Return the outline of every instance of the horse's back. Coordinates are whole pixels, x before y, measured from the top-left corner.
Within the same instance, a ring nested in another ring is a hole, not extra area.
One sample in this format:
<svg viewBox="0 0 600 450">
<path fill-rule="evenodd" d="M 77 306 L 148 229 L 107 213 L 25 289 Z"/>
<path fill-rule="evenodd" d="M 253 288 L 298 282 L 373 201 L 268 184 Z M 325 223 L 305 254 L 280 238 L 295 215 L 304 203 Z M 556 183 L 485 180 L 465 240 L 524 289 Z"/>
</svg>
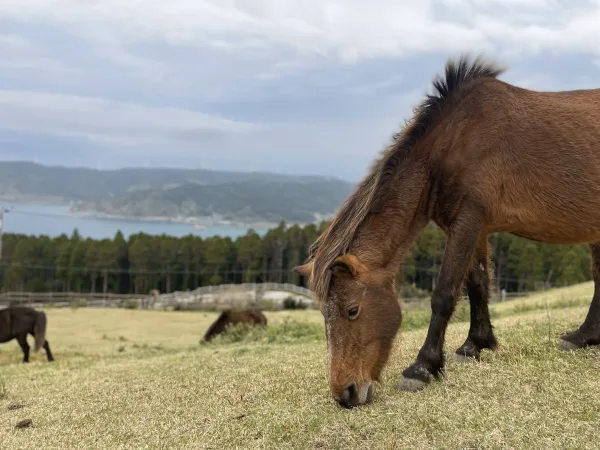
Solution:
<svg viewBox="0 0 600 450">
<path fill-rule="evenodd" d="M 0 342 L 8 342 L 20 334 L 25 333 L 33 333 L 36 315 L 40 313 L 29 307 L 21 306 L 10 306 L 0 310 Z"/>
<path fill-rule="evenodd" d="M 230 322 L 234 324 L 238 323 L 261 324 L 266 324 L 266 318 L 263 313 L 258 310 L 252 309 L 248 309 L 244 310 L 230 313 Z"/>
<path fill-rule="evenodd" d="M 486 80 L 473 89 L 447 119 L 440 132 L 456 134 L 439 141 L 454 143 L 449 146 L 439 148 L 434 163 L 439 179 L 433 182 L 440 184 L 439 206 L 455 203 L 451 197 L 464 194 L 481 203 L 487 214 L 489 232 L 503 231 L 512 232 L 532 239 L 557 243 L 574 243 L 600 240 L 600 89 L 552 92 L 542 92 L 520 88 L 498 80 Z M 440 189 L 451 181 L 457 189 Z"/>
</svg>

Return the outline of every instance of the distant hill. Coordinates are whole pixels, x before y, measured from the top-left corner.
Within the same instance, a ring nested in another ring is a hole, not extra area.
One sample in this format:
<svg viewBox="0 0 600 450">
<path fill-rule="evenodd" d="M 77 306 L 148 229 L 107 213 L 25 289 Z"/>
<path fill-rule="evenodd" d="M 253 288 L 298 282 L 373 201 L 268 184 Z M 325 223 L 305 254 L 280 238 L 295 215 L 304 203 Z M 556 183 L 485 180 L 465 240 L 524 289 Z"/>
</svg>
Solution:
<svg viewBox="0 0 600 450">
<path fill-rule="evenodd" d="M 328 180 L 327 177 L 295 175 L 286 175 L 263 172 L 234 172 L 197 169 L 159 168 L 130 168 L 115 170 L 101 170 L 55 166 L 47 166 L 29 162 L 0 162 L 0 199 L 14 201 L 45 200 L 64 201 L 96 199 L 107 196 L 118 196 L 141 190 L 156 189 L 166 189 L 189 184 L 206 185 L 236 183 L 248 181 L 289 182 L 311 183 Z"/>
<path fill-rule="evenodd" d="M 0 162 L 0 200 L 19 202 L 36 201 L 74 202 L 72 211 L 83 214 L 101 216 L 140 218 L 182 218 L 216 216 L 225 220 L 249 222 L 266 221 L 304 222 L 317 220 L 334 212 L 351 192 L 353 187 L 352 183 L 334 178 L 318 176 L 286 175 L 263 172 L 236 172 L 195 169 L 155 168 L 131 168 L 115 170 L 100 170 L 54 166 L 46 166 L 29 162 Z"/>
<path fill-rule="evenodd" d="M 338 180 L 321 180 L 309 182 L 288 181 L 249 180 L 247 181 L 209 185 L 188 184 L 170 189 L 157 189 L 135 192 L 121 196 L 109 197 L 77 203 L 73 208 L 73 212 L 94 213 L 101 215 L 125 217 L 198 217 L 215 215 L 225 220 L 240 222 L 278 222 L 282 220 L 289 222 L 310 222 L 331 214 L 336 210 L 350 193 L 353 186 L 349 183 Z"/>
</svg>

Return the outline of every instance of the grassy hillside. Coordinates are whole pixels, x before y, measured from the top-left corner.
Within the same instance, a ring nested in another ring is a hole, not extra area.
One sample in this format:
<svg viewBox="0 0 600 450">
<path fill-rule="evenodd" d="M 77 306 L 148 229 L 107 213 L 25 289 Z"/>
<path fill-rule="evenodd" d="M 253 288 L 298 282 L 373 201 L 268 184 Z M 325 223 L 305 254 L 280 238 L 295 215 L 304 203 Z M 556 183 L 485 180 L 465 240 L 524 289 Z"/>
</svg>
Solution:
<svg viewBox="0 0 600 450">
<path fill-rule="evenodd" d="M 567 353 L 554 349 L 557 335 L 583 321 L 593 286 L 589 283 L 493 306 L 496 331 L 501 344 L 497 353 L 483 352 L 481 364 L 457 365 L 450 360 L 446 379 L 415 395 L 394 390 L 402 370 L 413 360 L 426 335 L 424 325 L 408 319 L 427 312 L 411 310 L 396 343 L 394 352 L 372 404 L 352 410 L 340 409 L 330 398 L 325 370 L 326 349 L 321 314 L 316 311 L 267 313 L 270 331 L 256 332 L 235 343 L 225 339 L 200 347 L 198 341 L 216 314 L 109 310 L 48 310 L 49 336 L 57 361 L 48 365 L 39 353 L 27 367 L 19 363 L 21 355 L 15 342 L 0 346 L 0 374 L 5 391 L 0 386 L 0 434 L 5 448 L 328 448 L 409 448 L 413 449 L 452 448 L 503 448 L 528 449 L 597 448 L 600 411 L 600 353 L 596 348 Z M 446 350 L 451 353 L 464 341 L 469 323 L 456 321 L 448 330 Z M 31 418 L 34 426 L 15 430 L 16 421 Z"/>
<path fill-rule="evenodd" d="M 323 182 L 329 179 L 325 177 L 284 175 L 260 172 L 244 172 L 214 171 L 198 169 L 162 168 L 132 168 L 116 170 L 97 170 L 85 168 L 70 168 L 58 166 L 46 166 L 29 162 L 0 162 L 0 199 L 15 201 L 38 200 L 87 200 L 110 196 L 117 196 L 143 189 L 164 189 L 191 183 L 204 185 L 243 182 L 252 180 L 274 182 L 292 182 L 309 183 L 317 181 Z"/>
<path fill-rule="evenodd" d="M 253 221 L 260 220 L 275 222 L 283 220 L 290 222 L 307 222 L 317 220 L 334 212 L 351 192 L 352 184 L 337 180 L 320 180 L 311 182 L 283 181 L 270 181 L 266 179 L 214 185 L 189 184 L 171 189 L 155 189 L 83 202 L 74 205 L 73 211 L 82 212 L 92 212 L 117 216 L 136 217 L 160 216 L 165 217 L 187 217 L 210 216 L 214 214 L 222 215 L 224 219 Z"/>
</svg>

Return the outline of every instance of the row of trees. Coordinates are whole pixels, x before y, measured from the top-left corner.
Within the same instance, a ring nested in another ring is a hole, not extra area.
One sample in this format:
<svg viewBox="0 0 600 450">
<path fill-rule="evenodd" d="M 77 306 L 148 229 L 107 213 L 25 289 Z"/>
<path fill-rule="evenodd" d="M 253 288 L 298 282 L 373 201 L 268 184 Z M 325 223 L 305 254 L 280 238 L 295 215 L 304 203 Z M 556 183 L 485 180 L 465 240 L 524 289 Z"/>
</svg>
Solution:
<svg viewBox="0 0 600 450">
<path fill-rule="evenodd" d="M 139 233 L 125 239 L 119 231 L 113 239 L 94 240 L 82 238 L 76 229 L 71 236 L 63 235 L 55 238 L 9 234 L 3 235 L 0 275 L 3 291 L 62 291 L 136 293 L 146 294 L 152 289 L 167 292 L 194 289 L 200 286 L 226 283 L 259 282 L 284 282 L 300 284 L 304 281 L 291 268 L 306 261 L 309 246 L 328 224 L 288 227 L 282 223 L 262 236 L 251 230 L 234 240 L 217 236 L 203 239 L 193 235 L 180 238 L 165 235 L 155 236 Z M 511 291 L 532 290 L 555 285 L 567 285 L 591 279 L 590 254 L 588 246 L 553 246 L 530 241 L 506 234 L 495 234 L 490 237 L 495 265 L 496 288 Z M 425 229 L 412 249 L 399 273 L 400 282 L 414 295 L 420 291 L 430 291 L 434 285 L 442 259 L 446 236 L 436 227 L 432 225 Z"/>
</svg>

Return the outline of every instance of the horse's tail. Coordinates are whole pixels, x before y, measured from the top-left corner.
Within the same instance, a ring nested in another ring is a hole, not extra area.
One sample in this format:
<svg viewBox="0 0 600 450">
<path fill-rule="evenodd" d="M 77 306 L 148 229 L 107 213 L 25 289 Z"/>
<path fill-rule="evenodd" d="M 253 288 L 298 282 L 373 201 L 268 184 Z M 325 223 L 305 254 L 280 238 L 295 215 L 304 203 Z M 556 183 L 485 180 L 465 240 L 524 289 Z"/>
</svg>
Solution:
<svg viewBox="0 0 600 450">
<path fill-rule="evenodd" d="M 35 339 L 34 352 L 39 351 L 43 346 L 45 342 L 46 328 L 47 324 L 47 320 L 46 316 L 44 312 L 38 311 L 36 315 L 34 326 L 34 335 Z"/>
</svg>

